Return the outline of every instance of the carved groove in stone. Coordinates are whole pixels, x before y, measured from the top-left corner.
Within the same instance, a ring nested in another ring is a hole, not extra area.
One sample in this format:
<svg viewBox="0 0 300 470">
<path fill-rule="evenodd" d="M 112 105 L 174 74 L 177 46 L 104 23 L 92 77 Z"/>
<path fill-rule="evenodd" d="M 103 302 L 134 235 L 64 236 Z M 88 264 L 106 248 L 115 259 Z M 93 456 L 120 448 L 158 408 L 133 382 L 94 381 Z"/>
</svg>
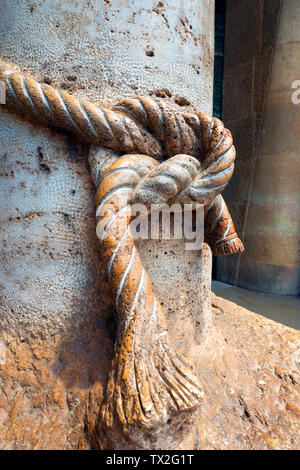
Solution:
<svg viewBox="0 0 300 470">
<path fill-rule="evenodd" d="M 88 142 L 107 147 L 120 152 L 143 152 L 119 157 L 108 152 L 98 152 L 90 159 L 91 169 L 98 190 L 96 195 L 97 217 L 97 234 L 100 239 L 102 255 L 106 264 L 116 307 L 118 331 L 114 357 L 101 414 L 101 425 L 107 429 L 121 428 L 125 435 L 132 429 L 152 430 L 161 426 L 174 416 L 189 413 L 197 409 L 201 401 L 202 393 L 200 382 L 186 362 L 173 348 L 170 342 L 165 317 L 159 301 L 154 295 L 148 275 L 143 267 L 130 230 L 132 203 L 142 203 L 150 209 L 151 204 L 198 203 L 205 205 L 205 237 L 215 255 L 224 255 L 243 251 L 243 245 L 236 234 L 233 222 L 221 194 L 231 177 L 234 169 L 235 152 L 231 134 L 219 120 L 203 113 L 177 113 L 164 103 L 148 97 L 139 97 L 125 100 L 110 110 L 93 104 L 47 85 L 41 84 L 14 71 L 8 65 L 0 64 L 0 78 L 7 86 L 6 106 L 14 110 L 19 110 L 58 127 L 63 127 Z M 156 160 L 165 155 L 172 158 L 160 163 Z"/>
</svg>

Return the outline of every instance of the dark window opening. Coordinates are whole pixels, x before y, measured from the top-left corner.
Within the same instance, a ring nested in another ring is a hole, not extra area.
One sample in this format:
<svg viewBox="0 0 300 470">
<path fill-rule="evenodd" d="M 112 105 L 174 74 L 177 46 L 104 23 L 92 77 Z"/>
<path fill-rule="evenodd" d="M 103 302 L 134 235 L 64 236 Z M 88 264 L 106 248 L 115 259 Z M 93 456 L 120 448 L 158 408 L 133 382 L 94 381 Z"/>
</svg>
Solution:
<svg viewBox="0 0 300 470">
<path fill-rule="evenodd" d="M 221 119 L 222 119 L 222 109 L 223 87 L 223 77 L 224 55 L 224 48 L 225 26 L 225 20 L 226 0 L 215 0 L 215 40 L 214 63 L 214 76 L 213 99 L 213 115 Z"/>
<path fill-rule="evenodd" d="M 214 63 L 214 75 L 213 98 L 213 115 L 221 119 L 222 119 L 222 111 L 223 89 L 223 78 L 224 56 L 224 48 L 225 26 L 225 22 L 226 0 L 215 0 L 215 40 Z M 212 279 L 216 279 L 216 257 L 213 256 L 212 269 Z"/>
</svg>

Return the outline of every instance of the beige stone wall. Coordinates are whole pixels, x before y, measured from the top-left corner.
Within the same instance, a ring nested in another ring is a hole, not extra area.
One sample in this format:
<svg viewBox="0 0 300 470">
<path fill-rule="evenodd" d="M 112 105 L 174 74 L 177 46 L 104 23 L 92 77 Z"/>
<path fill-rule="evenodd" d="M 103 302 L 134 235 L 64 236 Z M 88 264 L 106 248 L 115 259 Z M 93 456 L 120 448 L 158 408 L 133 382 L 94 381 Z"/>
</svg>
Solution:
<svg viewBox="0 0 300 470">
<path fill-rule="evenodd" d="M 255 0 L 240 2 L 229 0 L 227 10 L 224 87 L 223 119 L 233 133 L 237 150 L 237 164 L 231 183 L 224 193 L 245 246 L 245 254 L 217 261 L 217 279 L 244 287 L 269 293 L 293 295 L 299 294 L 299 247 L 300 193 L 299 189 L 300 173 L 300 156 L 299 152 L 300 134 L 300 105 L 292 104 L 292 82 L 300 79 L 300 3 L 296 0 L 280 1 L 261 1 Z"/>
</svg>

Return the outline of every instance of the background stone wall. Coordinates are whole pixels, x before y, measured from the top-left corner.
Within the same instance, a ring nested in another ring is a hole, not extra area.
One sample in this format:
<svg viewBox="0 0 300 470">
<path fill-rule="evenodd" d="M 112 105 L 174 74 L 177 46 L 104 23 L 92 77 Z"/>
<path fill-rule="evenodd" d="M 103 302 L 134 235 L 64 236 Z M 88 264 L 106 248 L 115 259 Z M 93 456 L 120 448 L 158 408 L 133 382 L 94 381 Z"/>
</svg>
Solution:
<svg viewBox="0 0 300 470">
<path fill-rule="evenodd" d="M 300 193 L 299 189 L 300 173 L 300 156 L 299 152 L 300 134 L 300 105 L 292 104 L 292 82 L 300 79 L 300 3 L 296 0 L 247 0 L 240 2 L 236 0 L 227 0 L 225 36 L 224 86 L 223 95 L 223 121 L 232 132 L 237 150 L 237 159 L 234 175 L 224 194 L 238 231 L 245 245 L 245 254 L 217 260 L 216 276 L 218 280 L 254 290 L 276 294 L 297 295 L 300 291 L 299 247 Z"/>
</svg>

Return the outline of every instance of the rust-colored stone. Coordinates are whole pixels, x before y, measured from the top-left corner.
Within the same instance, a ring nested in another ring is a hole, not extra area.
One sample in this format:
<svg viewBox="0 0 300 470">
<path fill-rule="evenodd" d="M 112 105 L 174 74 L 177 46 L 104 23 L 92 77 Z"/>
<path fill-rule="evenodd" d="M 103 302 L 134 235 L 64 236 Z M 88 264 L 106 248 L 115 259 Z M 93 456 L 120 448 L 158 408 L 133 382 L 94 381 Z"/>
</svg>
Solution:
<svg viewBox="0 0 300 470">
<path fill-rule="evenodd" d="M 299 332 L 266 319 L 226 300 L 213 296 L 213 322 L 205 350 L 200 357 L 196 347 L 192 351 L 197 360 L 196 372 L 201 374 L 201 382 L 205 394 L 193 439 L 181 444 L 190 449 L 298 449 L 300 444 L 299 406 L 300 394 L 299 348 L 300 339 Z M 69 354 L 72 358 L 71 364 L 59 360 L 61 348 L 61 336 L 38 339 L 30 336 L 25 340 L 6 334 L 5 339 L 7 346 L 7 364 L 1 366 L 0 416 L 0 433 L 1 449 L 86 449 L 103 447 L 105 443 L 97 436 L 96 427 L 103 394 L 103 370 L 109 366 L 109 357 L 99 350 L 97 343 L 100 339 L 98 333 L 92 336 L 89 323 L 78 331 L 74 331 L 79 345 L 85 344 L 85 350 L 81 347 L 74 353 L 66 337 L 65 350 L 65 360 Z M 111 355 L 112 345 L 108 343 L 105 348 Z M 39 369 L 37 368 L 36 353 L 39 358 Z"/>
</svg>

